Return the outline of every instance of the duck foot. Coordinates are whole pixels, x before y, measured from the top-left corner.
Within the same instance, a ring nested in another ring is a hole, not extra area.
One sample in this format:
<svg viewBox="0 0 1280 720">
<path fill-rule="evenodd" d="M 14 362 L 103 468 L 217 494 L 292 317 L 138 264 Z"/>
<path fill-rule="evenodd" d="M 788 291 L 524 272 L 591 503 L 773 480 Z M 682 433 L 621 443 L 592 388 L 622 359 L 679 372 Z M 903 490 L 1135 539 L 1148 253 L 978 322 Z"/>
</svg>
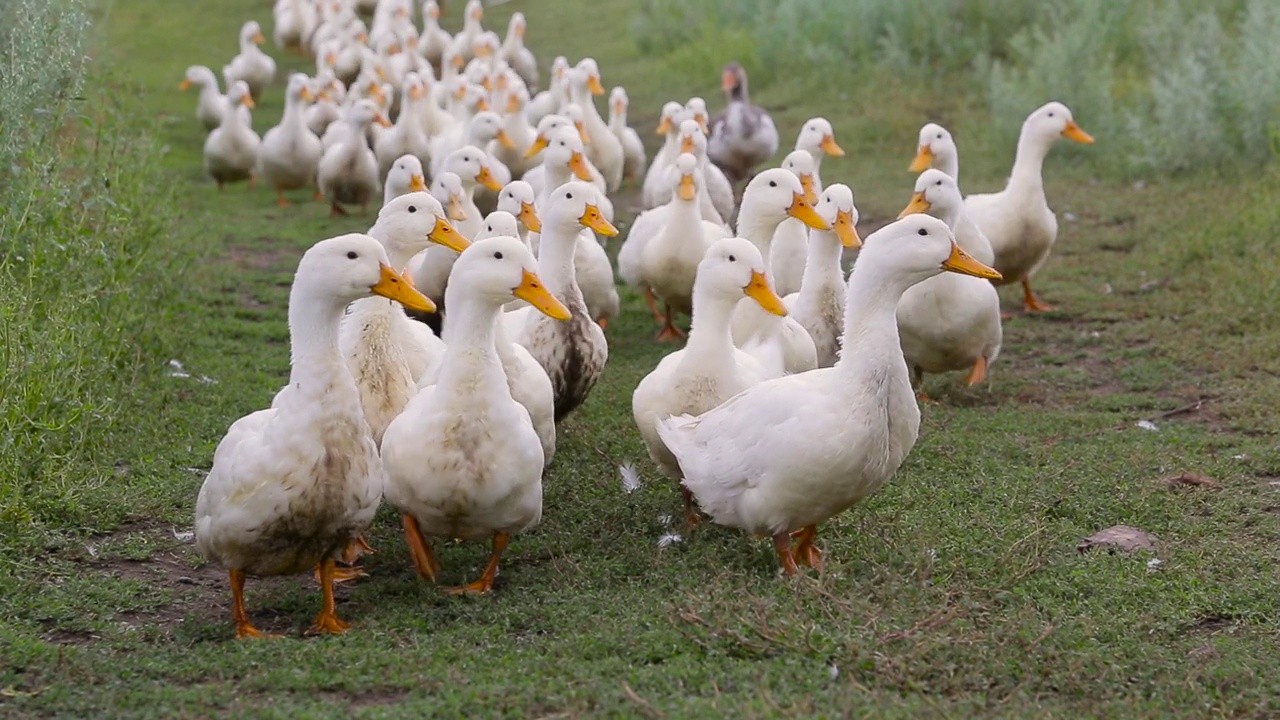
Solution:
<svg viewBox="0 0 1280 720">
<path fill-rule="evenodd" d="M 331 206 L 330 217 L 338 217 L 347 216 L 349 213 L 343 208 L 335 202 L 331 202 Z"/>
<path fill-rule="evenodd" d="M 596 321 L 597 325 L 601 328 L 602 331 L 607 330 L 608 324 L 608 318 L 601 317 Z"/>
<path fill-rule="evenodd" d="M 642 294 L 643 299 L 653 315 L 655 322 L 661 324 L 665 324 L 665 319 L 658 307 L 657 303 L 657 299 L 651 288 L 646 285 L 643 289 Z"/>
<path fill-rule="evenodd" d="M 233 597 L 233 620 L 235 624 L 235 638 L 240 639 L 258 638 L 267 639 L 274 639 L 282 636 L 262 632 L 252 625 L 248 617 L 243 598 L 243 591 L 246 575 L 243 570 L 233 569 L 229 571 Z"/>
<path fill-rule="evenodd" d="M 672 341 L 679 342 L 686 338 L 685 332 L 679 329 L 674 323 L 674 314 L 669 305 L 667 305 L 663 326 L 655 337 L 659 342 Z"/>
<path fill-rule="evenodd" d="M 466 585 L 446 588 L 446 592 L 452 595 L 483 595 L 490 592 L 497 575 L 499 562 L 502 554 L 506 548 L 510 538 L 507 533 L 500 532 L 493 535 L 491 555 L 487 564 L 480 578 Z"/>
<path fill-rule="evenodd" d="M 369 577 L 369 575 L 363 568 L 357 567 L 335 567 L 334 572 L 333 583 L 340 584 L 350 582 L 360 578 Z M 318 563 L 313 572 L 313 576 L 317 583 L 322 583 L 321 567 Z"/>
<path fill-rule="evenodd" d="M 322 594 L 322 610 L 317 616 L 312 625 L 306 632 L 307 635 L 332 634 L 343 634 L 349 630 L 350 624 L 339 619 L 336 615 L 336 605 L 333 593 L 333 587 L 336 567 L 334 560 L 326 560 L 321 563 L 319 568 Z"/>
<path fill-rule="evenodd" d="M 426 542 L 416 518 L 409 514 L 402 512 L 402 522 L 411 558 L 419 577 L 435 582 L 441 566 L 430 547 Z"/>
<path fill-rule="evenodd" d="M 363 536 L 357 536 L 348 543 L 340 556 L 339 561 L 346 565 L 352 565 L 357 562 L 360 557 L 365 554 L 374 554 L 377 552 L 364 540 Z"/>
<path fill-rule="evenodd" d="M 325 201 L 326 197 L 323 192 L 318 189 L 316 189 L 312 197 L 312 201 Z"/>
<path fill-rule="evenodd" d="M 817 531 L 816 525 L 810 525 L 790 535 L 797 542 L 792 551 L 797 562 L 819 571 L 822 569 L 822 562 L 821 553 L 814 543 Z"/>
<path fill-rule="evenodd" d="M 281 207 L 286 207 L 290 206 L 290 203 L 286 197 L 284 196 L 283 189 L 279 188 L 276 188 L 277 196 L 276 206 Z"/>
<path fill-rule="evenodd" d="M 682 496 L 684 517 L 687 532 L 691 532 L 700 524 L 702 520 L 697 510 L 695 498 L 690 490 L 682 484 L 679 488 Z"/>
<path fill-rule="evenodd" d="M 791 544 L 791 536 L 786 531 L 773 536 L 773 541 L 775 546 L 775 550 L 781 565 L 783 572 L 789 577 L 794 577 L 798 572 L 798 568 L 793 550 Z"/>
<path fill-rule="evenodd" d="M 1024 291 L 1024 307 L 1027 312 L 1042 312 L 1053 311 L 1055 308 L 1038 300 L 1033 293 L 1028 280 L 1023 279 L 1022 284 Z"/>
<path fill-rule="evenodd" d="M 974 385 L 983 382 L 985 378 L 987 363 L 987 358 L 980 356 L 975 362 L 971 371 L 964 381 L 967 385 Z"/>
</svg>

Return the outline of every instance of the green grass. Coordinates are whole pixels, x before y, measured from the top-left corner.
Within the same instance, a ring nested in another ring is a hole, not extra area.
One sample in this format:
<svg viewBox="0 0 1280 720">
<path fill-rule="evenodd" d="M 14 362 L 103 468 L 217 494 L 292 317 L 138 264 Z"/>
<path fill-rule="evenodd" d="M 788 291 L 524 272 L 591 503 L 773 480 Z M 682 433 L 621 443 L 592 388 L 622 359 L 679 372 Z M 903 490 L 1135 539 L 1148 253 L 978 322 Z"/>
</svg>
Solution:
<svg viewBox="0 0 1280 720">
<path fill-rule="evenodd" d="M 121 397 L 118 423 L 82 426 L 96 463 L 66 480 L 76 502 L 37 506 L 26 523 L 6 525 L 0 566 L 0 710 L 6 716 L 274 716 L 679 717 L 874 716 L 1141 717 L 1270 716 L 1280 712 L 1280 673 L 1276 669 L 1280 483 L 1277 295 L 1273 247 L 1280 220 L 1273 169 L 1123 181 L 1096 176 L 1081 154 L 1117 152 L 1110 137 L 1087 149 L 1059 148 L 1046 164 L 1047 193 L 1063 220 L 1059 248 L 1036 286 L 1061 312 L 1011 321 L 988 387 L 963 389 L 956 378 L 931 378 L 919 443 L 900 473 L 879 495 L 823 528 L 826 573 L 784 582 L 766 545 L 734 532 L 709 527 L 664 550 L 656 543 L 680 508 L 676 492 L 645 460 L 641 490 L 623 494 L 616 465 L 645 457 L 629 415 L 630 390 L 667 350 L 649 341 L 654 329 L 634 293 L 610 331 L 610 365 L 587 404 L 564 425 L 540 527 L 514 540 L 495 594 L 479 600 L 448 597 L 415 578 L 393 516 L 384 510 L 371 534 L 370 578 L 339 592 L 341 614 L 355 626 L 342 638 L 302 639 L 320 598 L 306 577 L 249 582 L 248 601 L 256 623 L 290 639 L 257 643 L 232 642 L 227 581 L 171 533 L 189 529 L 196 492 L 221 434 L 233 419 L 266 405 L 287 374 L 286 292 L 300 252 L 320 238 L 366 227 L 372 219 L 329 220 L 321 202 L 278 209 L 268 189 L 218 191 L 202 176 L 194 97 L 175 91 L 186 65 L 224 63 L 244 19 L 270 20 L 266 2 L 237 0 L 187 7 L 141 0 L 116 0 L 98 17 L 109 74 L 90 77 L 164 147 L 153 189 L 175 221 L 159 241 L 180 291 L 145 309 L 162 332 L 136 352 L 136 389 Z M 815 75 L 752 85 L 788 139 L 813 114 L 831 118 L 848 156 L 823 165 L 823 179 L 852 185 L 867 229 L 893 217 L 909 199 L 913 177 L 906 172 L 920 123 L 938 118 L 957 134 L 969 192 L 996 189 L 1011 163 L 1014 139 L 990 130 L 985 107 L 961 86 L 898 80 L 872 68 L 851 86 L 826 85 Z M 698 93 L 716 101 L 720 48 L 696 47 L 655 60 L 626 40 L 630 0 L 518 0 L 490 10 L 486 24 L 504 28 L 507 12 L 524 11 L 538 57 L 595 55 L 609 84 L 628 87 L 634 123 L 648 139 L 661 102 Z M 1082 538 L 1117 523 L 1137 526 L 1158 537 L 1158 551 L 1130 556 L 1076 551 Z M 467 544 L 441 550 L 448 583 L 477 573 L 487 550 Z M 1160 479 L 1183 470 L 1207 474 L 1217 487 L 1170 489 Z M 254 114 L 260 132 L 277 119 L 283 98 L 277 85 Z M 182 361 L 191 378 L 170 377 L 170 358 Z"/>
</svg>

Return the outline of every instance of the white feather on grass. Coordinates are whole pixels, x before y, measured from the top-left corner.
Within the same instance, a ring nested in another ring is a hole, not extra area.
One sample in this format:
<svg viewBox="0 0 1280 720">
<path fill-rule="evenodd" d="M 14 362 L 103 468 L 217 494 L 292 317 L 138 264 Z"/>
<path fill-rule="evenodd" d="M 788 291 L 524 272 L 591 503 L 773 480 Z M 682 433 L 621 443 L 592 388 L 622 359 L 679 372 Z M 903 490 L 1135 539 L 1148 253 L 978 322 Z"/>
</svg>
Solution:
<svg viewBox="0 0 1280 720">
<path fill-rule="evenodd" d="M 622 489 L 625 494 L 630 494 L 638 490 L 641 484 L 641 479 L 638 471 L 633 463 L 627 463 L 619 466 L 619 470 L 621 475 Z"/>
</svg>

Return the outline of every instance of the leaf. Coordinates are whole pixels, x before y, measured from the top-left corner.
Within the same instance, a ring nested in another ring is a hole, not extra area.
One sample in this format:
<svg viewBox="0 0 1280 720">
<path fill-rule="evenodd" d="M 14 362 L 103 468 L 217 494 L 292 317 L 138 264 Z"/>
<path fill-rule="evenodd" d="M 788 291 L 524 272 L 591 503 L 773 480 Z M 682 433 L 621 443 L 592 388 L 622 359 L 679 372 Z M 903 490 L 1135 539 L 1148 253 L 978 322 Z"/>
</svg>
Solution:
<svg viewBox="0 0 1280 720">
<path fill-rule="evenodd" d="M 1100 531 L 1084 539 L 1077 547 L 1078 551 L 1083 553 L 1096 548 L 1101 548 L 1110 551 L 1133 552 L 1139 550 L 1155 550 L 1154 537 L 1137 528 L 1123 525 L 1118 525 Z"/>
</svg>

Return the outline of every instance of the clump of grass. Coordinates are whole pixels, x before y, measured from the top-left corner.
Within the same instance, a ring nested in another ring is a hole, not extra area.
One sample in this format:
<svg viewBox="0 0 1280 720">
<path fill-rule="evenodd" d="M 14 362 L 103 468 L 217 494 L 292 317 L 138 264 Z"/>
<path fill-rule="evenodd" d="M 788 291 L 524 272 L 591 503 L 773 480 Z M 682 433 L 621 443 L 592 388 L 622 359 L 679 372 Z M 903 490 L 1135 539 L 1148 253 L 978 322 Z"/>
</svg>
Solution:
<svg viewBox="0 0 1280 720">
<path fill-rule="evenodd" d="M 91 23 L 78 0 L 18 0 L 0 12 L 0 136 L 0 315 L 0 357 L 0 535 L 14 543 L 29 529 L 54 519 L 73 522 L 87 508 L 86 496 L 111 473 L 112 461 L 102 455 L 107 434 L 134 382 L 136 362 L 157 296 L 167 288 L 162 270 L 168 260 L 152 253 L 154 241 L 167 229 L 169 204 L 154 161 L 158 152 L 136 126 L 127 123 L 115 96 L 85 81 L 88 66 L 83 43 Z"/>
</svg>

